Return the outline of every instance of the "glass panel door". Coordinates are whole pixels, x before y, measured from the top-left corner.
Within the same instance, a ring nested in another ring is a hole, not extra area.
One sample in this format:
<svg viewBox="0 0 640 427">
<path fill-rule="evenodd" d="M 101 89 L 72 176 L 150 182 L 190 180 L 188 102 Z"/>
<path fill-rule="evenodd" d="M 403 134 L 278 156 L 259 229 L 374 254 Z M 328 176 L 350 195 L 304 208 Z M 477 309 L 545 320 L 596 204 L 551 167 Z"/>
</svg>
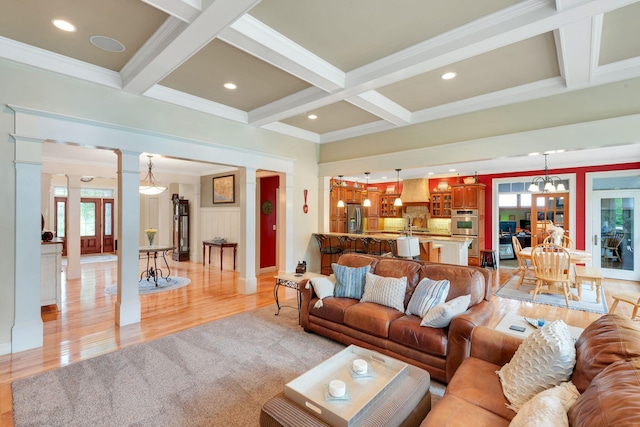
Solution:
<svg viewBox="0 0 640 427">
<path fill-rule="evenodd" d="M 634 226 L 640 222 L 640 194 L 637 190 L 617 191 L 594 191 L 594 201 L 592 206 L 594 235 L 592 241 L 593 265 L 601 268 L 605 277 L 627 280 L 640 280 L 639 260 L 640 256 L 634 249 L 638 237 Z"/>
<path fill-rule="evenodd" d="M 80 228 L 81 250 L 81 254 L 86 254 L 101 253 L 102 249 L 101 240 L 101 199 L 94 199 L 82 198 L 80 205 Z"/>
</svg>

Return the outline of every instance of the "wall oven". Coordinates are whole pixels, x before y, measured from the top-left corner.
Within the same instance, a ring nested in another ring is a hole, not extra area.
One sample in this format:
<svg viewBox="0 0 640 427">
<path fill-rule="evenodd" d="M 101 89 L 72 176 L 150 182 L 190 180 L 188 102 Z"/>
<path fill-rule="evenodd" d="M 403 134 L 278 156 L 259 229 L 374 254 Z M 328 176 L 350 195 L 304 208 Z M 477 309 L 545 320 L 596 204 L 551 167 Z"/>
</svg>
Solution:
<svg viewBox="0 0 640 427">
<path fill-rule="evenodd" d="M 451 219 L 451 231 L 452 235 L 473 236 L 478 236 L 478 210 L 470 209 L 464 210 L 456 210 L 452 212 Z"/>
</svg>

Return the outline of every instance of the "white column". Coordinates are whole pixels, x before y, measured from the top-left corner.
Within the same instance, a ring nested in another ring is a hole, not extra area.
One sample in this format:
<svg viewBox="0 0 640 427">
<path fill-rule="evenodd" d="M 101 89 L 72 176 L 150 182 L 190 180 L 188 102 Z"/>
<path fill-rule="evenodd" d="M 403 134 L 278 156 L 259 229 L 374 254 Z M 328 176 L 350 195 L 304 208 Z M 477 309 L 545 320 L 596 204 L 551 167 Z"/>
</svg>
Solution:
<svg viewBox="0 0 640 427">
<path fill-rule="evenodd" d="M 15 212 L 16 229 L 15 234 L 15 316 L 12 331 L 12 353 L 43 346 L 43 323 L 41 318 L 40 299 L 41 207 L 41 200 L 42 140 L 37 140 L 15 137 L 15 167 L 16 171 L 15 188 L 16 199 Z"/>
<path fill-rule="evenodd" d="M 67 202 L 67 225 L 65 238 L 66 242 L 67 265 L 66 270 L 66 279 L 77 279 L 81 277 L 81 268 L 80 264 L 81 250 L 80 221 L 80 208 L 81 200 L 80 191 L 81 185 L 80 176 L 67 175 L 67 187 L 68 191 Z"/>
<path fill-rule="evenodd" d="M 240 237 L 238 247 L 238 269 L 240 273 L 240 277 L 238 281 L 238 292 L 244 294 L 252 294 L 257 292 L 256 265 L 255 247 L 256 235 L 256 169 L 246 168 L 244 170 L 240 170 L 238 175 L 240 179 L 240 204 L 241 208 L 240 221 Z"/>
<path fill-rule="evenodd" d="M 55 225 L 52 221 L 53 216 L 51 206 L 51 187 L 52 175 L 47 173 L 41 173 L 41 213 L 44 218 L 45 222 L 44 229 L 47 230 L 52 231 L 55 229 Z"/>
<path fill-rule="evenodd" d="M 295 272 L 295 269 L 297 262 L 294 258 L 293 254 L 293 250 L 294 234 L 294 184 L 293 175 L 287 172 L 284 185 L 280 185 L 282 198 L 282 188 L 285 188 L 284 196 L 286 205 L 285 204 L 284 220 L 285 224 L 284 251 L 284 267 L 287 272 Z"/>
<path fill-rule="evenodd" d="M 139 171 L 139 153 L 116 150 L 118 158 L 118 207 L 117 211 L 118 235 L 118 259 L 117 294 L 115 320 L 117 325 L 123 326 L 140 322 L 141 316 L 141 308 L 138 290 L 139 264 L 139 224 L 140 220 Z"/>
</svg>

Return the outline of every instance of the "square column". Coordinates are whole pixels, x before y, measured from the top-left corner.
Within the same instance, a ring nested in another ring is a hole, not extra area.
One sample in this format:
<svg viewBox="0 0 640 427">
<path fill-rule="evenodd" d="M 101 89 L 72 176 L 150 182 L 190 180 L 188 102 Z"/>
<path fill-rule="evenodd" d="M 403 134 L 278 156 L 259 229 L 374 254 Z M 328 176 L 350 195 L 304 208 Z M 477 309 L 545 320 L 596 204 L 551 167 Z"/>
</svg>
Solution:
<svg viewBox="0 0 640 427">
<path fill-rule="evenodd" d="M 118 208 L 117 212 L 118 234 L 118 264 L 117 287 L 117 298 L 115 306 L 115 321 L 117 325 L 122 326 L 141 322 L 141 307 L 138 288 L 139 268 L 139 225 L 140 221 L 139 168 L 139 159 L 140 153 L 115 150 L 118 157 Z"/>
<path fill-rule="evenodd" d="M 240 241 L 238 247 L 238 269 L 240 273 L 240 277 L 238 281 L 238 292 L 244 294 L 253 294 L 257 292 L 256 264 L 256 242 L 256 169 L 252 168 L 247 168 L 239 171 L 240 183 L 241 188 L 240 195 Z"/>
<path fill-rule="evenodd" d="M 16 171 L 15 190 L 16 197 L 15 214 L 16 229 L 15 234 L 15 311 L 14 324 L 12 328 L 12 353 L 43 346 L 43 323 L 41 317 L 40 288 L 41 218 L 41 202 L 42 140 L 15 137 L 15 167 Z"/>
</svg>

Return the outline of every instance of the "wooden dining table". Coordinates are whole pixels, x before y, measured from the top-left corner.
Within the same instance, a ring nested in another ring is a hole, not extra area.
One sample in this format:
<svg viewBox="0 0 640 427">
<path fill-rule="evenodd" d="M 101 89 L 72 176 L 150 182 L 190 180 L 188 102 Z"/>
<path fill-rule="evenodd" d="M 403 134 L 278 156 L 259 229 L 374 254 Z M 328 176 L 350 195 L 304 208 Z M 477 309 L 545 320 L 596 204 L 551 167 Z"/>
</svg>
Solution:
<svg viewBox="0 0 640 427">
<path fill-rule="evenodd" d="M 572 249 L 568 249 L 570 257 L 570 264 L 584 264 L 589 263 L 592 259 L 591 253 L 583 250 Z M 533 247 L 526 247 L 521 250 L 520 255 L 525 259 L 530 261 L 532 253 Z"/>
</svg>

